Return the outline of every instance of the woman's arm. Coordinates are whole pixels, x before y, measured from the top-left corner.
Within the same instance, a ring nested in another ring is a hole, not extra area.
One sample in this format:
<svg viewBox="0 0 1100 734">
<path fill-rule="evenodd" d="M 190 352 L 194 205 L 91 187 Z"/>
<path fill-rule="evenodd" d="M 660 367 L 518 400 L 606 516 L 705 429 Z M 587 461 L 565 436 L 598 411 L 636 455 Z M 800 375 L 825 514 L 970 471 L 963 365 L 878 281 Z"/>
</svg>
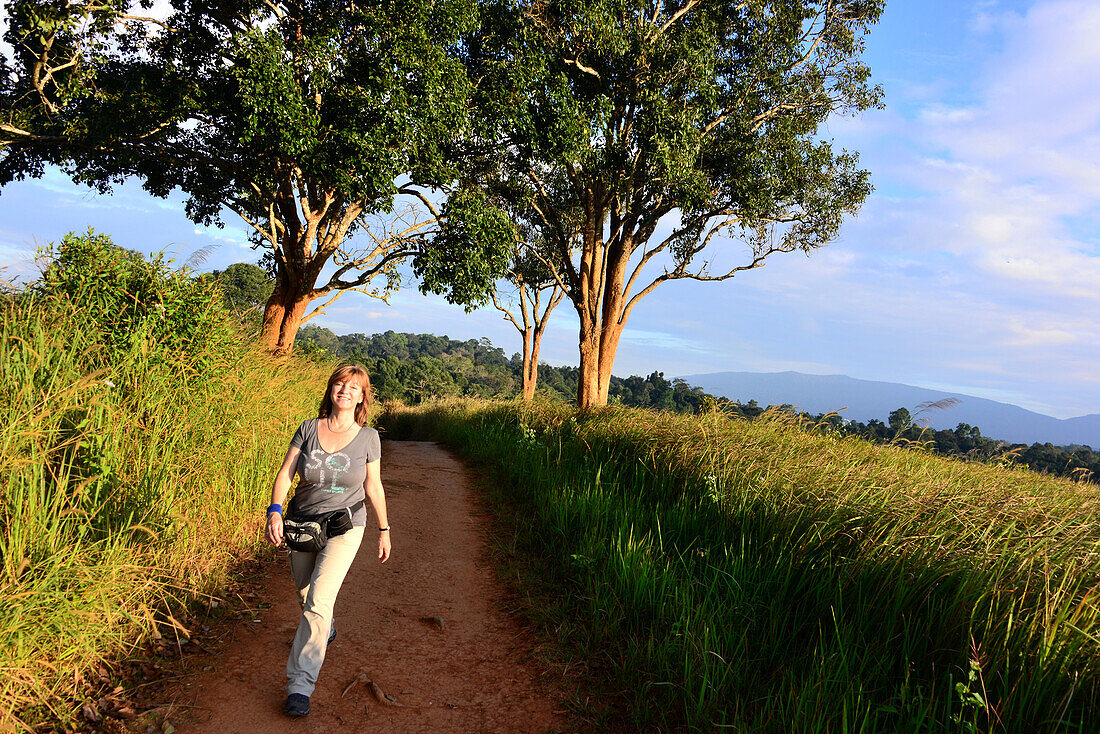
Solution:
<svg viewBox="0 0 1100 734">
<path fill-rule="evenodd" d="M 380 477 L 380 458 L 366 464 L 366 479 L 364 483 L 364 490 L 374 509 L 380 532 L 378 557 L 383 564 L 391 555 L 391 546 L 388 517 L 383 486 Z"/>
<path fill-rule="evenodd" d="M 300 448 L 292 445 L 288 450 L 280 468 L 276 475 L 271 492 L 271 504 L 283 505 L 292 483 L 292 477 L 300 455 Z M 267 540 L 277 547 L 283 543 L 283 527 L 282 514 L 278 512 L 269 512 L 267 516 L 266 533 Z"/>
</svg>

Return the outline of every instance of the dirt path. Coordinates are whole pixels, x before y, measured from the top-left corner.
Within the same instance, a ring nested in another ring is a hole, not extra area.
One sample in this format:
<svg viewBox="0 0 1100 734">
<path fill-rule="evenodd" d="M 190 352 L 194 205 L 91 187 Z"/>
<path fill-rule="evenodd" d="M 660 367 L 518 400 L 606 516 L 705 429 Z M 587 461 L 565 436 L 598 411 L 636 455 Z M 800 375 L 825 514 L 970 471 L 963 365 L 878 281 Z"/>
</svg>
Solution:
<svg viewBox="0 0 1100 734">
<path fill-rule="evenodd" d="M 286 659 L 299 614 L 285 560 L 267 574 L 261 592 L 272 607 L 261 611 L 215 656 L 197 662 L 206 670 L 180 687 L 178 702 L 190 713 L 178 726 L 178 732 L 328 732 L 353 731 L 408 732 L 545 732 L 568 728 L 559 695 L 540 679 L 540 669 L 531 659 L 533 640 L 500 608 L 508 596 L 485 559 L 485 531 L 490 521 L 474 496 L 468 469 L 434 443 L 384 441 L 382 473 L 393 529 L 393 556 L 384 566 L 377 562 L 376 534 L 368 532 L 335 606 L 337 638 L 330 647 L 306 718 L 294 721 L 282 715 Z M 396 705 L 381 703 L 359 674 L 396 700 Z"/>
</svg>

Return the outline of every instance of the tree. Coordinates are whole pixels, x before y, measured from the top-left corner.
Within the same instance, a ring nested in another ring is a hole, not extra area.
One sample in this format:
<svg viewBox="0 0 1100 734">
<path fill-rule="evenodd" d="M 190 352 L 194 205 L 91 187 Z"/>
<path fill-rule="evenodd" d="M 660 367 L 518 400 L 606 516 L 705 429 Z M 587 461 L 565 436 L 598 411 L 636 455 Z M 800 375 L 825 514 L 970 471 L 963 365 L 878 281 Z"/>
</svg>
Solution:
<svg viewBox="0 0 1100 734">
<path fill-rule="evenodd" d="M 207 277 L 220 285 L 224 294 L 224 304 L 233 311 L 243 312 L 263 309 L 275 287 L 274 281 L 264 269 L 256 265 L 248 263 L 236 263 L 229 266 L 223 271 L 215 270 Z"/>
<path fill-rule="evenodd" d="M 579 315 L 580 380 L 577 403 L 581 409 L 605 403 L 614 360 L 623 328 L 637 303 L 661 284 L 674 280 L 721 281 L 761 265 L 771 254 L 799 250 L 808 253 L 834 238 L 845 214 L 855 214 L 870 190 L 868 173 L 858 168 L 856 154 L 836 151 L 815 133 L 831 113 L 862 110 L 878 103 L 881 91 L 869 85 L 869 70 L 858 61 L 865 32 L 882 11 L 882 0 L 753 0 L 711 3 L 699 0 L 579 2 L 575 0 L 497 0 L 492 24 L 466 43 L 470 77 L 478 79 L 476 108 L 482 111 L 483 165 L 470 175 L 484 188 L 535 212 L 544 234 L 565 266 L 559 283 Z M 570 251 L 573 213 L 580 212 L 580 247 L 574 257 Z M 738 257 L 717 246 L 728 239 L 739 241 L 745 253 Z"/>
<path fill-rule="evenodd" d="M 909 429 L 912 425 L 912 418 L 909 410 L 904 407 L 900 407 L 888 414 L 888 424 L 894 433 L 899 434 Z"/>
<path fill-rule="evenodd" d="M 560 271 L 553 248 L 548 248 L 535 229 L 521 230 L 527 237 L 519 236 L 514 243 L 509 268 L 505 278 L 518 298 L 518 320 L 515 312 L 517 305 L 503 298 L 499 288 L 491 294 L 492 303 L 519 332 L 522 339 L 522 393 L 524 401 L 533 399 L 537 383 L 540 347 L 551 313 L 563 298 L 565 291 L 559 284 L 561 280 Z"/>
<path fill-rule="evenodd" d="M 0 128 L 0 184 L 42 172 L 45 164 L 61 164 L 74 180 L 106 191 L 125 176 L 138 176 L 149 192 L 162 197 L 177 187 L 187 195 L 186 214 L 199 223 L 219 223 L 223 209 L 234 211 L 251 226 L 253 246 L 266 249 L 276 282 L 263 314 L 262 340 L 275 353 L 289 352 L 310 302 L 356 289 L 383 299 L 398 285 L 397 263 L 412 256 L 415 264 L 454 261 L 466 265 L 450 268 L 455 299 L 485 291 L 503 270 L 508 226 L 503 214 L 485 209 L 485 199 L 467 195 L 430 202 L 427 191 L 449 191 L 455 174 L 449 151 L 465 129 L 470 84 L 456 56 L 459 35 L 476 26 L 476 0 L 386 0 L 370 3 L 324 0 L 214 0 L 202 3 L 171 0 L 171 10 L 163 20 L 129 15 L 121 1 L 48 3 L 20 0 L 10 3 L 11 23 L 4 37 L 16 52 L 0 85 L 7 116 Z"/>
</svg>

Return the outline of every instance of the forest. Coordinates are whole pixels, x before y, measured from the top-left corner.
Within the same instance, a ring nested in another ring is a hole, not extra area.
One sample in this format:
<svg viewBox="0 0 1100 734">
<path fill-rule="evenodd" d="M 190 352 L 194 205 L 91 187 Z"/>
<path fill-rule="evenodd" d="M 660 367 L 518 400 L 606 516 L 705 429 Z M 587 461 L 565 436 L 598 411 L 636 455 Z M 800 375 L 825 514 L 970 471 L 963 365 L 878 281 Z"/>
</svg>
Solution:
<svg viewBox="0 0 1100 734">
<path fill-rule="evenodd" d="M 1021 464 L 1037 472 L 1100 483 L 1100 455 L 1089 446 L 1056 446 L 1050 443 L 1015 444 L 984 436 L 979 427 L 960 422 L 954 429 L 935 429 L 921 425 L 919 406 L 914 406 L 915 418 L 907 407 L 900 407 L 882 420 L 863 422 L 843 419 L 837 414 L 801 414 L 791 405 L 761 406 L 754 400 L 742 403 L 711 395 L 681 379 L 667 379 L 663 372 L 655 371 L 647 376 L 611 377 L 608 402 L 624 406 L 692 414 L 718 409 L 728 414 L 752 420 L 770 409 L 795 414 L 820 430 L 861 437 L 882 444 L 892 443 L 968 460 Z M 487 339 L 459 341 L 436 335 L 386 332 L 369 336 L 362 334 L 337 335 L 325 327 L 306 325 L 299 331 L 296 349 L 321 360 L 333 358 L 363 363 L 371 374 L 377 398 L 415 404 L 437 398 L 461 396 L 511 399 L 519 394 L 522 383 L 522 358 L 517 352 L 510 357 Z M 538 394 L 556 401 L 570 402 L 577 393 L 578 368 L 541 363 L 538 369 Z M 230 294 L 226 299 L 237 299 L 241 296 Z"/>
</svg>

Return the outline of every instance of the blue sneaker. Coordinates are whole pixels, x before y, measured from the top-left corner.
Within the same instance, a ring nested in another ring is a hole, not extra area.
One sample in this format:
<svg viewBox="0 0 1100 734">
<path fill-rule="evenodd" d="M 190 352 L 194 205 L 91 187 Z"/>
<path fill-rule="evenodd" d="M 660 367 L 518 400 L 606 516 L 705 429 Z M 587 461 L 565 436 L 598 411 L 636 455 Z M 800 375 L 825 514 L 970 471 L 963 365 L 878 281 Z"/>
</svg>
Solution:
<svg viewBox="0 0 1100 734">
<path fill-rule="evenodd" d="M 284 708 L 284 713 L 288 716 L 297 718 L 308 715 L 310 708 L 310 700 L 308 696 L 295 693 L 288 695 Z"/>
</svg>

